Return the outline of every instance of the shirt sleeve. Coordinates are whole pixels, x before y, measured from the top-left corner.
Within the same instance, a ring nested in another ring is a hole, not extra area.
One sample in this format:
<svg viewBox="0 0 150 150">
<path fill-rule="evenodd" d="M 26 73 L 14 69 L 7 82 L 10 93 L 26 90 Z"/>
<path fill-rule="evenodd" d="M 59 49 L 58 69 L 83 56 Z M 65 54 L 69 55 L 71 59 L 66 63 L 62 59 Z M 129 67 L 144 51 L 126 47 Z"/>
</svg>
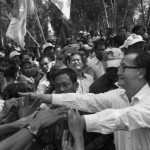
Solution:
<svg viewBox="0 0 150 150">
<path fill-rule="evenodd" d="M 121 130 L 130 131 L 141 128 L 150 128 L 150 102 L 142 104 L 141 103 L 136 105 L 121 109 L 107 109 L 98 113 L 90 115 L 86 115 L 84 116 L 86 124 L 86 128 L 88 132 L 99 132 L 103 134 L 108 134 L 113 132 L 117 130 Z"/>
<path fill-rule="evenodd" d="M 72 93 L 66 94 L 52 94 L 52 104 L 61 105 L 66 105 L 72 108 L 78 109 L 82 111 L 87 112 L 93 113 L 101 111 L 108 108 L 112 108 L 112 103 L 116 98 L 117 100 L 118 96 L 115 91 L 110 91 L 106 93 L 96 94 L 89 93 L 83 94 Z"/>
</svg>

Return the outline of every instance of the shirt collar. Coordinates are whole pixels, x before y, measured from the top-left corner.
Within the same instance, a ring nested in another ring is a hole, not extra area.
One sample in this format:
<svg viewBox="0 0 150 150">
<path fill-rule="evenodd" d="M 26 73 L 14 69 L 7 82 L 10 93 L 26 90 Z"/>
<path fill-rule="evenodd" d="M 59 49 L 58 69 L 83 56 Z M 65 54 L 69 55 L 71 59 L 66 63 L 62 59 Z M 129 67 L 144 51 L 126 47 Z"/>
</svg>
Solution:
<svg viewBox="0 0 150 150">
<path fill-rule="evenodd" d="M 140 100 L 139 101 L 144 97 L 147 92 L 150 92 L 150 88 L 148 84 L 149 83 L 145 84 L 141 90 L 134 96 L 132 98 L 132 102 L 136 99 Z M 127 98 L 126 92 L 123 88 L 120 94 L 121 96 L 122 94 L 122 96 Z"/>
<path fill-rule="evenodd" d="M 139 100 L 139 101 L 144 97 L 146 93 L 150 91 L 150 87 L 149 87 L 148 83 L 146 84 L 145 85 L 136 95 L 132 97 L 132 99 L 136 99 L 135 98 Z"/>
<path fill-rule="evenodd" d="M 82 72 L 82 77 L 81 78 L 77 77 L 78 79 L 82 80 L 83 78 L 87 78 L 85 74 Z"/>
</svg>

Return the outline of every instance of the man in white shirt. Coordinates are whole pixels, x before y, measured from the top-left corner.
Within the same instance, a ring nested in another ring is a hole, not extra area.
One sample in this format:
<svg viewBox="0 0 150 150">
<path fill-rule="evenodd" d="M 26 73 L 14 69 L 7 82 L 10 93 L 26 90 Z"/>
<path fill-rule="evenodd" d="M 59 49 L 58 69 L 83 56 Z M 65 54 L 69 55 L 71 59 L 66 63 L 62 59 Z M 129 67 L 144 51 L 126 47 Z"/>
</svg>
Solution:
<svg viewBox="0 0 150 150">
<path fill-rule="evenodd" d="M 119 68 L 118 75 L 119 76 L 118 85 L 122 88 L 111 91 L 101 94 L 79 94 L 47 95 L 41 95 L 29 94 L 33 100 L 34 99 L 39 96 L 43 102 L 47 102 L 48 103 L 65 105 L 84 111 L 92 112 L 96 114 L 82 116 L 83 121 L 87 131 L 92 132 L 99 132 L 105 134 L 115 132 L 115 144 L 117 150 L 150 150 L 150 89 L 149 85 L 150 77 L 150 55 L 146 52 L 138 53 L 134 52 L 126 55 L 122 60 Z M 23 95 L 28 95 L 27 93 Z"/>
<path fill-rule="evenodd" d="M 102 54 L 105 49 L 106 49 L 105 44 L 103 39 L 101 39 L 94 42 L 95 47 L 94 45 L 94 51 L 96 56 L 94 57 L 90 60 L 89 59 L 88 65 L 94 69 L 96 73 L 96 79 L 97 79 L 102 76 L 105 72 L 105 71 L 102 60 Z"/>
<path fill-rule="evenodd" d="M 94 81 L 93 77 L 91 75 L 84 73 L 83 72 L 84 62 L 83 64 L 83 59 L 79 53 L 74 53 L 76 54 L 71 54 L 69 58 L 69 68 L 70 68 L 76 72 L 78 78 L 77 80 L 79 84 L 79 86 L 77 92 L 78 93 L 87 93 L 89 92 L 89 88 L 90 86 Z"/>
</svg>

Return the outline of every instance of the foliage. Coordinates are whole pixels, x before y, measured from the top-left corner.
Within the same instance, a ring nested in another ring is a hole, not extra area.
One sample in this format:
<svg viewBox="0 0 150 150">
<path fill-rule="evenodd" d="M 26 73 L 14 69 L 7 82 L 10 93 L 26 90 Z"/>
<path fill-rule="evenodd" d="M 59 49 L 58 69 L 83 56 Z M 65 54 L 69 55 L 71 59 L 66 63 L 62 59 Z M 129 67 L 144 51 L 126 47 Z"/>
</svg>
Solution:
<svg viewBox="0 0 150 150">
<path fill-rule="evenodd" d="M 140 13 L 141 12 L 141 8 L 140 1 L 138 0 L 72 0 L 71 11 L 71 17 L 70 21 L 71 21 L 73 26 L 74 32 L 71 31 L 70 24 L 68 23 L 64 23 L 65 31 L 65 32 L 68 37 L 73 33 L 78 33 L 79 30 L 85 30 L 85 31 L 101 29 L 106 30 L 108 26 L 107 25 L 107 20 L 110 28 L 111 26 L 115 31 L 119 30 L 117 29 L 123 25 L 129 26 L 127 27 L 132 28 L 135 23 L 135 21 L 133 18 L 135 14 L 135 10 L 137 10 L 137 8 Z M 40 22 L 45 36 L 47 40 L 48 38 L 48 29 L 47 31 L 48 17 L 52 18 L 51 19 L 51 22 L 54 29 L 57 37 L 61 36 L 60 35 L 60 29 L 62 24 L 61 13 L 59 9 L 52 3 L 50 1 L 44 5 L 42 4 L 42 0 L 34 0 L 36 7 L 37 13 L 39 17 Z M 11 0 L 1 0 L 0 3 L 0 29 L 1 35 L 5 37 L 5 43 L 7 43 L 11 41 L 8 39 L 4 36 L 6 32 L 10 21 L 8 18 L 8 11 L 9 13 L 7 6 L 4 2 L 6 1 L 11 8 L 13 8 L 13 1 Z M 36 15 L 35 14 L 33 15 L 28 17 L 27 29 L 28 29 L 31 34 L 36 40 L 39 44 L 44 44 L 43 38 L 36 19 Z M 150 13 L 149 4 L 149 0 L 143 0 L 147 2 L 145 2 L 143 7 L 145 11 L 145 17 L 147 20 L 148 13 L 148 9 Z M 27 33 L 26 38 L 27 47 L 28 45 L 32 46 L 36 46 L 31 39 Z M 141 17 L 140 17 L 138 21 L 138 23 L 143 23 Z M 104 6 L 106 6 L 106 13 L 105 11 Z M 68 29 L 69 27 L 69 31 L 68 33 Z"/>
</svg>

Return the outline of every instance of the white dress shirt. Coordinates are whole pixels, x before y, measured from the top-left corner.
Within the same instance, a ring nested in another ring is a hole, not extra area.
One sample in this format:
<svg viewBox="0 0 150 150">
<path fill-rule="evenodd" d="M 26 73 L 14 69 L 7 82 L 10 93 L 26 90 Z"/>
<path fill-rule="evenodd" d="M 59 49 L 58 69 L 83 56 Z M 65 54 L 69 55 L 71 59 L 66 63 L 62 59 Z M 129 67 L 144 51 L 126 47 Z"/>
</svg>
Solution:
<svg viewBox="0 0 150 150">
<path fill-rule="evenodd" d="M 39 94 L 44 94 L 44 93 L 46 89 L 49 85 L 49 80 L 48 82 L 47 78 L 45 73 L 44 75 L 40 81 L 39 80 L 39 84 L 38 84 L 36 93 Z"/>
<path fill-rule="evenodd" d="M 105 134 L 115 132 L 115 140 L 116 150 L 150 150 L 150 88 L 148 84 L 146 84 L 132 99 L 130 104 L 124 89 L 119 89 L 113 90 L 103 94 L 72 94 L 52 95 L 52 104 L 65 104 L 68 106 L 85 111 L 96 113 L 96 114 L 89 115 L 83 116 L 85 117 L 86 127 L 87 131 L 92 132 L 99 132 Z"/>
<path fill-rule="evenodd" d="M 94 57 L 88 61 L 88 65 L 94 69 L 92 70 L 95 70 L 96 75 L 96 79 L 97 79 L 102 76 L 105 72 L 105 71 L 102 61 L 98 60 L 96 56 Z"/>
<path fill-rule="evenodd" d="M 78 76 L 77 81 L 79 83 L 79 87 L 78 88 L 77 93 L 83 93 L 81 94 L 88 93 L 89 92 L 89 88 L 90 86 L 94 81 L 93 77 L 91 75 L 84 73 L 82 78 L 79 78 Z"/>
</svg>

